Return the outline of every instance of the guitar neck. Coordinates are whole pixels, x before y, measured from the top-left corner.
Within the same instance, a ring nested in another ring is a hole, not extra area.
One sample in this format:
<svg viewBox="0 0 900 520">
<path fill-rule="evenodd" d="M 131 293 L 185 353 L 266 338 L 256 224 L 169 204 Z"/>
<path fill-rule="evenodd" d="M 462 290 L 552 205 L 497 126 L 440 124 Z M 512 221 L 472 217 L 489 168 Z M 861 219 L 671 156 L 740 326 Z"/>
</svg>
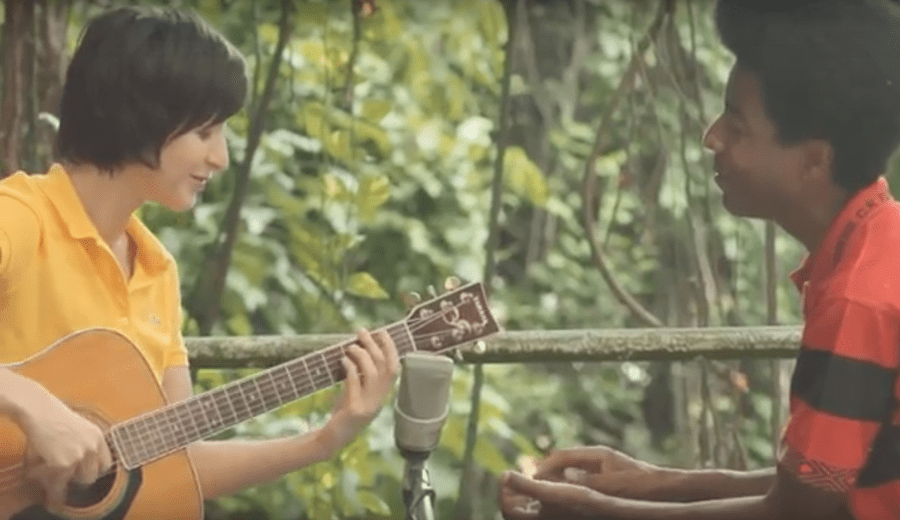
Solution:
<svg viewBox="0 0 900 520">
<path fill-rule="evenodd" d="M 345 379 L 346 374 L 341 362 L 346 350 L 356 340 L 349 340 L 263 371 L 259 373 L 116 425 L 109 432 L 124 467 L 132 469 L 176 451 L 192 443 L 209 437 L 243 422 L 323 389 L 328 388 Z M 408 324 L 404 320 L 381 329 L 391 336 L 401 356 L 416 349 Z"/>
</svg>

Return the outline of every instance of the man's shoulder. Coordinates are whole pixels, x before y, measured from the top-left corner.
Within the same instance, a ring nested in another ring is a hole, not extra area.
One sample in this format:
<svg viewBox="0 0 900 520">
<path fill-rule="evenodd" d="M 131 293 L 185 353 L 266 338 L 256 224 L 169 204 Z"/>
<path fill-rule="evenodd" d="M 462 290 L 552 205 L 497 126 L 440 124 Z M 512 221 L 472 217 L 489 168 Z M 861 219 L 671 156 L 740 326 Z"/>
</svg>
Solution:
<svg viewBox="0 0 900 520">
<path fill-rule="evenodd" d="M 896 307 L 900 315 L 900 203 L 890 203 L 873 219 L 869 220 L 861 231 L 842 253 L 830 277 L 830 291 L 832 295 L 862 302 L 870 302 L 880 306 L 886 303 Z"/>
</svg>

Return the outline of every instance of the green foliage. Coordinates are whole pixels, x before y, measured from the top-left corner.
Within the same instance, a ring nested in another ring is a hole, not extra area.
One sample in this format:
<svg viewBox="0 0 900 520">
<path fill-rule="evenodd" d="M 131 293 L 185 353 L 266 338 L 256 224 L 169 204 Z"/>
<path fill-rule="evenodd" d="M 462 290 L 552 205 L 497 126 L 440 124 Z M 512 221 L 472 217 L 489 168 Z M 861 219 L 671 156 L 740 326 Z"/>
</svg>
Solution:
<svg viewBox="0 0 900 520">
<path fill-rule="evenodd" d="M 360 39 L 355 41 L 349 1 L 292 1 L 291 35 L 252 170 L 215 334 L 241 335 L 340 332 L 392 322 L 402 313 L 398 293 L 419 292 L 451 275 L 481 280 L 485 265 L 505 44 L 510 33 L 502 4 L 494 0 L 378 0 L 375 14 L 360 19 Z M 593 157 L 597 129 L 655 12 L 657 3 L 591 0 L 581 14 L 530 1 L 513 68 L 509 147 L 505 150 L 496 275 L 490 282 L 495 310 L 508 330 L 646 326 L 617 300 L 594 264 L 583 224 L 585 214 L 595 220 L 595 236 L 617 281 L 651 312 L 672 326 L 759 324 L 766 322 L 763 226 L 736 219 L 723 211 L 700 140 L 704 129 L 721 107 L 721 91 L 732 59 L 716 41 L 709 2 L 679 1 L 675 17 L 639 58 L 635 84 L 621 91 L 618 108 L 606 125 L 606 147 Z M 767 464 L 771 454 L 770 417 L 782 404 L 772 402 L 768 373 L 750 365 L 719 367 L 708 376 L 716 398 L 704 400 L 699 385 L 701 365 L 615 365 L 487 366 L 476 450 L 476 519 L 493 517 L 496 474 L 552 447 L 584 443 L 607 443 L 661 463 L 727 463 L 704 446 L 716 444 L 703 432 L 726 422 L 742 434 L 750 466 Z M 274 483 L 210 504 L 210 518 L 266 517 L 279 519 L 400 518 L 401 460 L 393 445 L 391 413 L 386 409 L 360 438 L 333 460 L 304 469 Z M 230 167 L 215 179 L 193 212 L 175 215 L 149 206 L 141 214 L 179 261 L 186 301 L 185 334 L 200 330 L 189 304 L 212 244 L 218 241 L 239 166 L 248 152 L 247 133 L 277 42 L 280 3 L 271 0 L 181 1 L 199 11 L 243 51 L 253 74 L 254 95 L 249 107 L 229 121 Z M 456 367 L 451 414 L 430 464 L 441 517 L 449 517 L 456 499 L 472 385 L 471 367 Z M 336 393 L 326 390 L 231 431 L 225 436 L 264 437 L 305 432 L 323 423 Z M 803 253 L 791 238 L 776 236 L 778 276 L 795 266 Z M 780 322 L 798 322 L 797 296 L 787 282 L 776 286 Z M 249 373 L 200 371 L 198 391 Z M 739 368 L 752 374 L 747 396 L 736 391 L 728 375 Z M 597 197 L 586 201 L 582 189 L 587 161 L 592 161 Z M 95 8 L 85 4 L 72 20 L 76 26 Z"/>
</svg>

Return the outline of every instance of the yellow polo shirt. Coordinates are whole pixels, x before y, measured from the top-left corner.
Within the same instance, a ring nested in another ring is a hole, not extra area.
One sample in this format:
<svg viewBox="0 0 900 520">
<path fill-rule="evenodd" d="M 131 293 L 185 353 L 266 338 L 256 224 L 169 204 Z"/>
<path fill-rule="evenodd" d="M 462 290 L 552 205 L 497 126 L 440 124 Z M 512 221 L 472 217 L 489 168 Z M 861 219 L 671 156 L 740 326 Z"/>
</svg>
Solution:
<svg viewBox="0 0 900 520">
<path fill-rule="evenodd" d="M 98 327 L 116 329 L 137 345 L 160 381 L 166 367 L 187 364 L 188 359 L 180 329 L 181 323 L 180 297 L 176 265 L 170 254 L 137 217 L 132 216 L 126 230 L 137 247 L 132 278 L 126 279 L 112 252 L 87 215 L 65 170 L 59 165 L 52 165 L 47 174 L 29 176 L 20 172 L 0 181 L 0 365 L 25 360 L 73 332 Z"/>
</svg>

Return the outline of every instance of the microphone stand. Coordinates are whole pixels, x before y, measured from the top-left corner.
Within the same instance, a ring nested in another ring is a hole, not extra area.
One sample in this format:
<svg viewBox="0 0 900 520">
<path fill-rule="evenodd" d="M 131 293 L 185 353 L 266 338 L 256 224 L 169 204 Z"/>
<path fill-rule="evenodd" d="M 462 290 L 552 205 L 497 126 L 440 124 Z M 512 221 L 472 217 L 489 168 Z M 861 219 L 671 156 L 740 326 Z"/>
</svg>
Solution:
<svg viewBox="0 0 900 520">
<path fill-rule="evenodd" d="M 424 451 L 418 451 L 402 450 L 402 454 L 406 461 L 403 488 L 403 495 L 407 513 L 406 520 L 435 520 L 434 503 L 436 495 L 430 481 L 430 477 L 425 462 L 431 453 Z"/>
</svg>

